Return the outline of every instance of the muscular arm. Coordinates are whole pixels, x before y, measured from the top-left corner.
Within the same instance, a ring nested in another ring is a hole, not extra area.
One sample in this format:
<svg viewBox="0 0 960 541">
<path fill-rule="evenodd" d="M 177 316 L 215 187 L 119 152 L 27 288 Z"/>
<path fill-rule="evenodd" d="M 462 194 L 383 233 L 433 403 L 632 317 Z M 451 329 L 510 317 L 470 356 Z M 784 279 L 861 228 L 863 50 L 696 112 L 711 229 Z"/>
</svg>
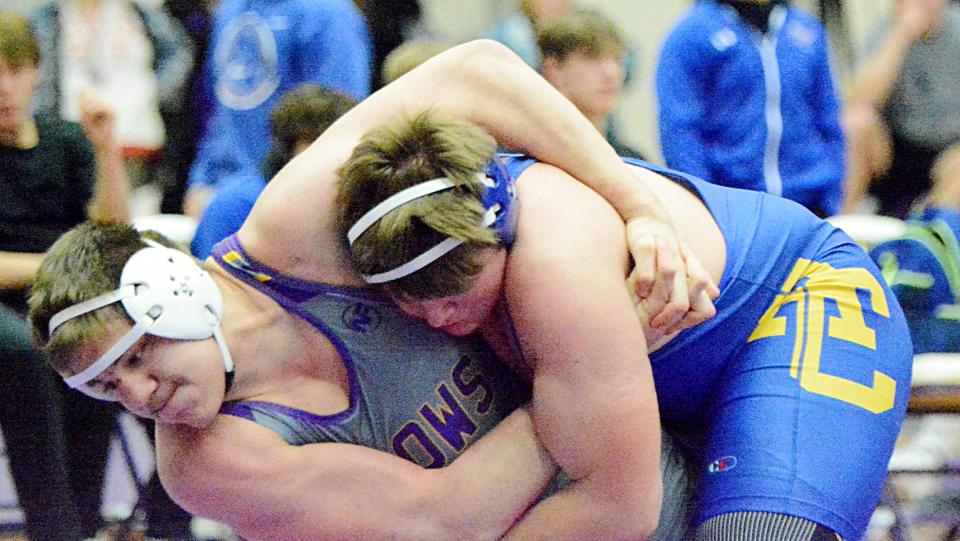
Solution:
<svg viewBox="0 0 960 541">
<path fill-rule="evenodd" d="M 502 143 L 524 150 L 542 161 L 553 164 L 586 183 L 614 205 L 624 218 L 653 215 L 667 222 L 667 216 L 654 196 L 645 188 L 631 181 L 625 166 L 602 136 L 570 102 L 506 47 L 492 41 L 478 40 L 444 52 L 377 92 L 328 131 L 330 140 L 345 137 L 355 140 L 364 132 L 401 113 L 415 113 L 428 108 L 438 109 L 481 126 Z"/>
<path fill-rule="evenodd" d="M 493 42 L 480 40 L 456 47 L 435 57 L 376 93 L 349 112 L 322 135 L 301 161 L 311 163 L 279 174 L 276 186 L 296 183 L 293 189 L 284 188 L 284 199 L 299 198 L 305 201 L 326 201 L 329 196 L 321 185 L 332 180 L 333 172 L 345 159 L 363 133 L 401 114 L 414 114 L 429 108 L 439 109 L 455 117 L 471 121 L 486 129 L 499 141 L 525 150 L 542 161 L 553 164 L 588 185 L 613 205 L 631 225 L 628 241 L 637 264 L 636 280 L 638 291 L 645 298 L 655 286 L 670 292 L 658 323 L 667 326 L 675 324 L 687 313 L 692 303 L 699 313 L 712 312 L 710 298 L 701 290 L 711 284 L 698 265 L 687 265 L 679 255 L 678 242 L 670 220 L 657 199 L 647 188 L 633 179 L 627 167 L 587 119 L 562 95 L 506 48 Z M 277 212 L 289 212 L 287 201 L 277 205 Z M 296 180 L 291 179 L 294 169 L 303 171 Z M 272 182 L 266 193 L 280 192 Z"/>
<path fill-rule="evenodd" d="M 165 488 L 178 503 L 191 512 L 225 522 L 250 540 L 415 539 L 498 539 L 537 496 L 556 471 L 535 437 L 529 416 L 522 408 L 508 417 L 449 466 L 431 471 L 389 454 L 355 445 L 324 443 L 296 447 L 285 444 L 273 432 L 244 420 L 224 416 L 203 436 L 161 425 L 158 430 L 158 466 Z"/>
<path fill-rule="evenodd" d="M 533 363 L 534 383 L 533 415 L 540 439 L 574 483 L 568 488 L 537 504 L 509 534 L 513 538 L 586 539 L 645 539 L 656 527 L 663 495 L 659 464 L 660 437 L 658 408 L 644 337 L 623 280 L 626 262 L 621 228 L 612 211 L 570 178 L 557 178 L 559 171 L 542 167 L 525 174 L 519 185 L 523 208 L 517 242 L 511 252 L 506 287 L 507 303 L 527 361 Z"/>
<path fill-rule="evenodd" d="M 939 22 L 940 11 L 925 0 L 898 0 L 895 10 L 894 21 L 886 38 L 880 43 L 867 61 L 853 74 L 848 91 L 847 102 L 853 106 L 867 106 L 878 110 L 884 106 L 899 74 L 910 47 L 927 32 L 933 30 Z"/>
</svg>

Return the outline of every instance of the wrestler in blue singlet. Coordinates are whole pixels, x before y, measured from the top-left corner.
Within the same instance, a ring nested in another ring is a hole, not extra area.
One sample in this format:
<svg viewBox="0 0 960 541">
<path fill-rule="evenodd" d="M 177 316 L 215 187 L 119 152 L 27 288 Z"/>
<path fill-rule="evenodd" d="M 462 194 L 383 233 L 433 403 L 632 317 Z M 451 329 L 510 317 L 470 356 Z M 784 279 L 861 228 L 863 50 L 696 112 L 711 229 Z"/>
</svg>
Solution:
<svg viewBox="0 0 960 541">
<path fill-rule="evenodd" d="M 905 413 L 910 385 L 912 355 L 910 338 L 901 309 L 871 260 L 851 238 L 794 202 L 760 193 L 720 187 L 684 174 L 628 159 L 628 163 L 665 175 L 698 196 L 711 213 L 726 240 L 726 260 L 713 319 L 685 331 L 650 356 L 664 427 L 688 433 L 701 470 L 697 522 L 728 512 L 761 511 L 798 516 L 828 527 L 848 540 L 860 539 L 879 499 L 890 455 Z M 505 164 L 515 180 L 535 161 L 514 155 Z"/>
<path fill-rule="evenodd" d="M 425 467 L 443 467 L 530 397 L 530 387 L 511 373 L 477 335 L 461 338 L 452 337 L 400 312 L 387 297 L 374 290 L 334 286 L 291 278 L 261 264 L 248 256 L 234 234 L 214 247 L 212 255 L 227 272 L 278 302 L 282 307 L 315 326 L 336 347 L 348 371 L 350 383 L 349 408 L 335 415 L 319 415 L 273 403 L 254 401 L 227 402 L 221 408 L 221 413 L 242 417 L 273 430 L 292 446 L 324 442 L 350 443 L 375 448 L 413 461 Z M 683 460 L 665 436 L 661 454 L 664 488 L 663 513 L 654 539 L 661 541 L 682 541 L 689 538 L 691 493 Z M 567 481 L 560 475 L 543 497 L 564 486 Z"/>
</svg>

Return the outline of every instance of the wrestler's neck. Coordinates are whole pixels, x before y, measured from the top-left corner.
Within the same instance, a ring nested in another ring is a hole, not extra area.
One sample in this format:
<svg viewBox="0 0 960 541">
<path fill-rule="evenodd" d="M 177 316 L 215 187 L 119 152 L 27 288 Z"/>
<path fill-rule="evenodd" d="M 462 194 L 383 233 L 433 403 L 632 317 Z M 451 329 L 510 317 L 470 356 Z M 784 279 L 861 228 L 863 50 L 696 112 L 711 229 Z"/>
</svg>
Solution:
<svg viewBox="0 0 960 541">
<path fill-rule="evenodd" d="M 284 309 L 272 299 L 215 267 L 211 273 L 219 284 L 224 303 L 224 314 L 222 329 L 235 365 L 234 382 L 225 400 L 274 399 L 289 394 L 295 381 L 327 382 L 335 386 L 346 385 L 346 371 L 333 346 L 307 322 Z"/>
</svg>

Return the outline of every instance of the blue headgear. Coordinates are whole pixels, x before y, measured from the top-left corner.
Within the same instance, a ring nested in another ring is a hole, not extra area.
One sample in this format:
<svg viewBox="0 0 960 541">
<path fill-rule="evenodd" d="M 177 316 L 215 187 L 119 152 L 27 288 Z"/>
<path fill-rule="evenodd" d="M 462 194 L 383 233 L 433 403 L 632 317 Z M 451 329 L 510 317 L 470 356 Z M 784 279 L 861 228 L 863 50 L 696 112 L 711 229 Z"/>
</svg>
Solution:
<svg viewBox="0 0 960 541">
<path fill-rule="evenodd" d="M 480 197 L 485 210 L 484 225 L 492 228 L 504 245 L 510 246 L 514 240 L 518 216 L 518 201 L 516 195 L 515 182 L 496 156 L 486 167 L 485 173 L 477 173 L 477 178 L 486 187 Z M 400 191 L 375 206 L 366 213 L 348 230 L 347 237 L 351 246 L 362 233 L 388 213 L 418 198 L 455 187 L 457 183 L 447 178 L 441 177 L 418 184 Z M 399 279 L 420 270 L 461 244 L 463 242 L 450 237 L 407 262 L 391 270 L 373 275 L 364 275 L 363 279 L 368 283 L 383 283 Z"/>
<path fill-rule="evenodd" d="M 485 189 L 481 197 L 481 201 L 485 209 L 496 209 L 496 217 L 490 226 L 496 233 L 501 242 L 508 247 L 512 245 L 516 234 L 516 228 L 519 216 L 515 180 L 511 178 L 503 164 L 498 158 L 494 158 L 488 165 L 486 171 Z"/>
<path fill-rule="evenodd" d="M 181 340 L 196 340 L 214 337 L 221 352 L 230 385 L 233 363 L 220 329 L 223 312 L 223 301 L 218 287 L 211 277 L 188 255 L 178 250 L 165 247 L 151 240 L 144 240 L 149 246 L 141 249 L 132 255 L 123 268 L 118 289 L 69 307 L 55 314 L 49 321 L 48 329 L 49 337 L 64 322 L 119 301 L 135 325 L 95 362 L 80 372 L 65 379 L 66 384 L 98 399 L 115 400 L 112 396 L 104 395 L 88 383 L 105 371 L 145 334 Z"/>
</svg>

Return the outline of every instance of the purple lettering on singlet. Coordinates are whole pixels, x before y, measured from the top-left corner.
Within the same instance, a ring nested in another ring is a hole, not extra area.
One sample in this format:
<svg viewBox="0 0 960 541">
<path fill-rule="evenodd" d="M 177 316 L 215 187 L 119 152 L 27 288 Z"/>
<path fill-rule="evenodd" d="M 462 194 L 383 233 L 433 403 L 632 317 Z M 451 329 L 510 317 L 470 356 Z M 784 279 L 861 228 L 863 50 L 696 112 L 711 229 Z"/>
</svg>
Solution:
<svg viewBox="0 0 960 541">
<path fill-rule="evenodd" d="M 447 408 L 439 407 L 439 416 L 428 404 L 421 407 L 420 414 L 439 435 L 456 451 L 462 451 L 466 446 L 466 442 L 462 435 L 472 435 L 476 432 L 478 427 L 470 418 L 450 391 L 446 384 L 441 384 L 436 391 L 446 404 Z"/>
<path fill-rule="evenodd" d="M 470 396 L 475 393 L 478 389 L 482 389 L 484 393 L 477 405 L 476 409 L 478 414 L 483 414 L 487 413 L 493 403 L 494 397 L 493 389 L 483 376 L 478 374 L 466 381 L 464 373 L 470 366 L 473 360 L 468 356 L 463 356 L 454 369 L 452 375 L 453 382 L 462 395 L 466 396 Z"/>
<path fill-rule="evenodd" d="M 409 422 L 394 436 L 392 444 L 394 453 L 398 456 L 416 463 L 427 468 L 438 468 L 446 465 L 446 457 L 442 452 L 431 440 L 426 432 L 416 422 Z M 409 445 L 416 446 L 432 459 L 431 463 L 425 464 L 407 450 Z"/>
</svg>

